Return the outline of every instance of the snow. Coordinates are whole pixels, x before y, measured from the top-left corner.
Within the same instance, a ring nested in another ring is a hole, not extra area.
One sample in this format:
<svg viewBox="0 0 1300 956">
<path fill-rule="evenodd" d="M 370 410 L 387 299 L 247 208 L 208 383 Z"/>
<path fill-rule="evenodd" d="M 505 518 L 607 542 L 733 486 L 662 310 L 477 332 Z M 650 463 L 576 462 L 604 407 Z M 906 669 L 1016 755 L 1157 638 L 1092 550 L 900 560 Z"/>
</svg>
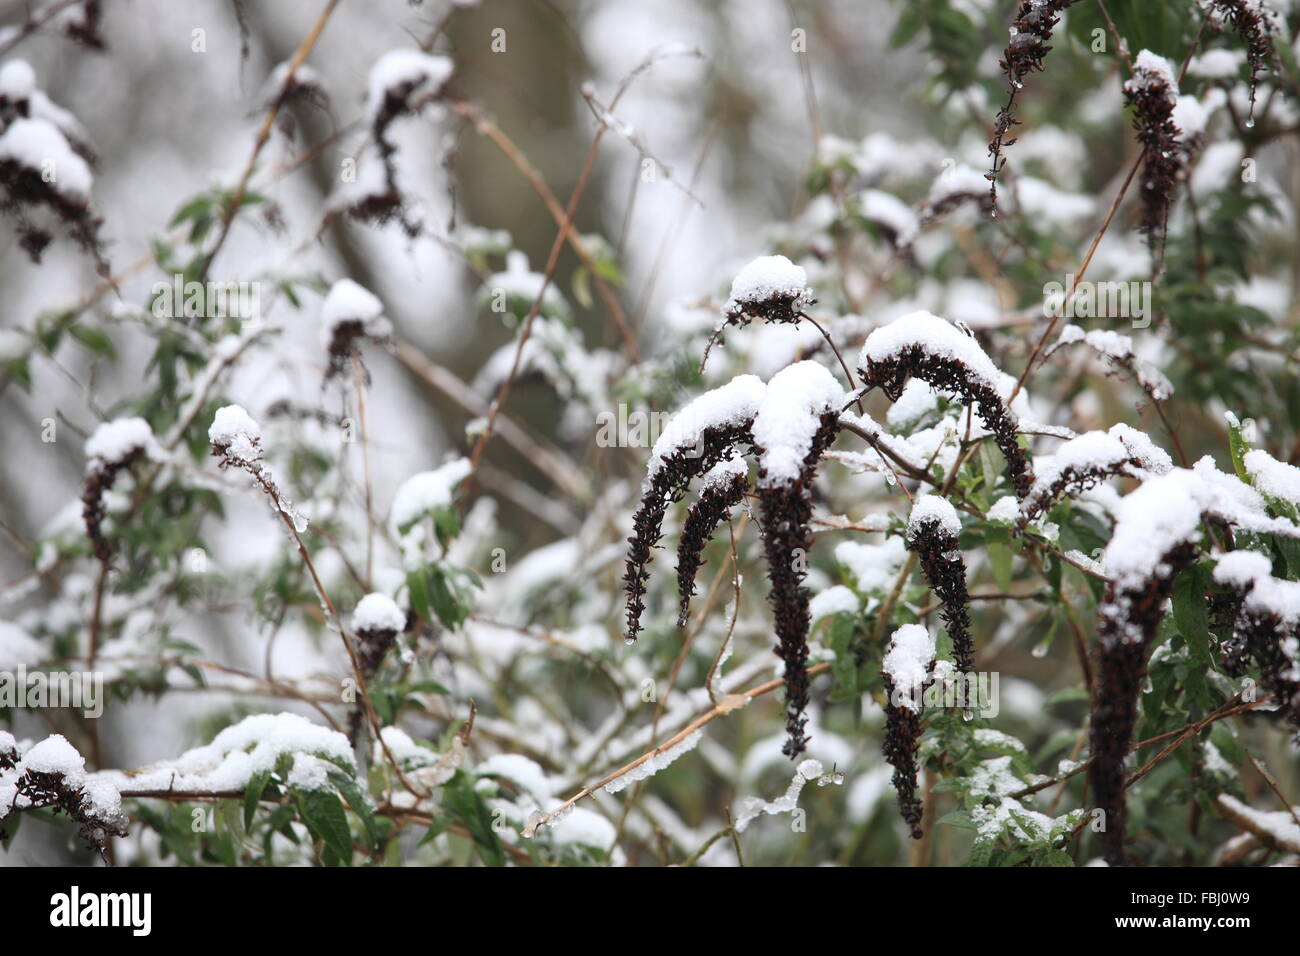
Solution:
<svg viewBox="0 0 1300 956">
<path fill-rule="evenodd" d="M 394 725 L 381 727 L 380 735 L 384 745 L 396 761 L 405 768 L 409 766 L 422 766 L 433 762 L 437 755 L 433 751 L 419 745 L 402 729 Z M 382 754 L 382 748 L 375 748 Z"/>
<path fill-rule="evenodd" d="M 821 425 L 821 418 L 828 413 L 838 413 L 845 401 L 844 390 L 824 365 L 815 361 L 802 361 L 787 367 L 772 378 L 768 384 L 765 397 L 754 418 L 752 431 L 755 443 L 761 450 L 759 488 L 768 488 L 799 480 L 814 438 Z"/>
<path fill-rule="evenodd" d="M 1171 95 L 1175 95 L 1178 88 L 1175 71 L 1167 59 L 1143 48 L 1134 60 L 1134 75 L 1123 84 L 1125 91 L 1135 92 L 1141 89 L 1158 84 L 1164 84 L 1169 88 Z"/>
<path fill-rule="evenodd" d="M 1109 574 L 1125 587 L 1141 587 L 1143 582 L 1160 571 L 1163 558 L 1178 545 L 1197 539 L 1207 494 L 1206 484 L 1194 472 L 1179 468 L 1148 480 L 1120 501 L 1114 534 L 1104 553 L 1103 563 Z"/>
<path fill-rule="evenodd" d="M 1243 606 L 1248 610 L 1264 614 L 1276 615 L 1290 627 L 1300 620 L 1300 582 L 1288 581 L 1265 575 L 1255 580 L 1253 587 L 1247 596 Z M 1295 652 L 1284 643 L 1282 647 L 1283 652 L 1294 660 Z"/>
<path fill-rule="evenodd" d="M 1264 511 L 1264 502 L 1258 492 L 1235 477 L 1219 471 L 1210 456 L 1205 456 L 1190 469 L 1175 468 L 1163 475 L 1147 478 L 1139 488 L 1121 500 L 1116 510 L 1116 529 L 1102 559 L 1107 571 L 1124 587 L 1139 587 L 1153 574 L 1164 573 L 1160 560 L 1178 545 L 1198 540 L 1202 515 L 1212 515 L 1243 529 L 1263 533 L 1272 532 L 1296 536 L 1299 530 L 1290 521 L 1269 518 Z"/>
<path fill-rule="evenodd" d="M 36 664 L 43 660 L 46 652 L 42 644 L 33 638 L 23 629 L 15 624 L 5 621 L 0 621 L 0 670 L 11 671 Z"/>
<path fill-rule="evenodd" d="M 748 466 L 744 458 L 738 455 L 733 456 L 719 463 L 705 473 L 701 480 L 700 493 L 721 488 L 729 485 L 738 477 L 747 476 Z"/>
<path fill-rule="evenodd" d="M 997 522 L 1011 524 L 1018 520 L 1020 513 L 1020 503 L 1014 496 L 1002 496 L 989 509 L 986 514 L 987 520 Z M 1034 465 L 1038 468 L 1038 460 Z"/>
<path fill-rule="evenodd" d="M 1256 489 L 1270 498 L 1300 507 L 1300 468 L 1278 460 L 1262 449 L 1254 449 L 1244 454 L 1243 461 L 1245 469 Z"/>
<path fill-rule="evenodd" d="M 1208 111 L 1197 98 L 1189 94 L 1182 94 L 1178 98 L 1173 110 L 1172 119 L 1174 123 L 1180 130 L 1180 140 L 1185 142 L 1202 134 L 1206 127 L 1208 119 Z"/>
<path fill-rule="evenodd" d="M 261 435 L 260 427 L 241 405 L 229 405 L 218 408 L 208 432 L 209 442 L 229 457 L 248 463 L 257 462 L 261 457 L 261 451 L 259 446 Z"/>
<path fill-rule="evenodd" d="M 355 181 L 349 182 L 340 182 L 327 203 L 327 210 L 333 213 L 341 213 L 355 206 L 360 206 L 373 199 L 381 199 L 388 196 L 390 189 L 388 170 L 380 153 L 372 144 L 362 149 L 357 158 L 357 169 Z"/>
<path fill-rule="evenodd" d="M 1139 466 L 1157 474 L 1167 473 L 1173 466 L 1172 458 L 1151 440 L 1147 434 L 1124 423 L 1117 423 L 1109 429 L 1108 434 L 1121 442 Z"/>
<path fill-rule="evenodd" d="M 913 426 L 925 416 L 938 408 L 938 393 L 926 382 L 918 378 L 912 378 L 908 382 L 897 401 L 891 405 L 885 418 L 892 429 L 903 429 Z"/>
<path fill-rule="evenodd" d="M 400 48 L 386 53 L 378 59 L 370 71 L 366 107 L 367 122 L 373 122 L 381 113 L 388 94 L 400 95 L 405 87 L 408 93 L 417 90 L 423 93 L 435 93 L 441 89 L 453 71 L 452 61 L 445 56 L 425 54 L 412 48 Z"/>
<path fill-rule="evenodd" d="M 1053 487 L 1068 471 L 1079 477 L 1088 473 L 1113 472 L 1128 464 L 1160 475 L 1172 469 L 1172 461 L 1167 453 L 1154 444 L 1143 432 L 1119 422 L 1107 432 L 1091 431 L 1064 442 L 1053 455 L 1039 457 L 1034 462 L 1035 481 L 1028 497 L 1029 501 L 1038 501 L 1050 494 Z"/>
<path fill-rule="evenodd" d="M 841 613 L 856 614 L 859 608 L 859 600 L 856 594 L 848 587 L 841 585 L 836 585 L 819 593 L 811 599 L 809 606 L 810 617 L 814 623 L 822 618 Z"/>
<path fill-rule="evenodd" d="M 1022 215 L 1033 217 L 1041 222 L 1066 227 L 1080 220 L 1093 216 L 1096 211 L 1096 201 L 1092 196 L 1062 190 L 1048 182 L 1036 177 L 1022 175 L 1015 181 L 1014 192 Z"/>
<path fill-rule="evenodd" d="M 867 369 L 870 363 L 884 362 L 892 359 L 907 348 L 918 347 L 930 355 L 961 362 L 990 387 L 997 391 L 1001 377 L 1001 373 L 973 337 L 966 335 L 946 320 L 922 309 L 901 316 L 888 325 L 876 329 L 867 338 L 860 352 L 858 363 L 859 369 Z"/>
<path fill-rule="evenodd" d="M 915 712 L 920 712 L 921 702 L 914 699 L 914 692 L 923 685 L 927 678 L 935 656 L 935 641 L 927 629 L 919 624 L 905 624 L 893 632 L 889 646 L 882 660 L 881 670 L 889 678 L 894 690 L 904 692 L 896 695 L 896 704 Z"/>
<path fill-rule="evenodd" d="M 153 765 L 130 775 L 109 772 L 103 775 L 116 783 L 124 795 L 134 791 L 169 789 L 180 791 L 243 790 L 254 774 L 273 771 L 283 754 L 313 754 L 343 768 L 355 769 L 351 746 L 344 734 L 312 723 L 302 716 L 291 713 L 251 715 L 219 732 L 210 744 L 187 751 L 178 758 Z"/>
<path fill-rule="evenodd" d="M 0 97 L 12 103 L 27 101 L 36 87 L 36 78 L 34 70 L 26 60 L 14 59 L 0 67 Z"/>
<path fill-rule="evenodd" d="M 603 850 L 610 848 L 615 842 L 617 834 L 615 827 L 604 817 L 594 811 L 581 807 L 575 807 L 549 827 L 553 843 L 568 845 L 581 845 Z"/>
<path fill-rule="evenodd" d="M 933 205 L 937 206 L 954 197 L 976 195 L 982 197 L 988 193 L 988 182 L 983 172 L 969 165 L 959 163 L 947 169 L 936 178 L 929 192 L 929 202 Z"/>
<path fill-rule="evenodd" d="M 493 776 L 502 777 L 511 781 L 539 802 L 549 800 L 554 796 L 556 787 L 549 779 L 541 766 L 528 757 L 515 754 L 496 754 L 478 764 L 475 771 L 478 776 Z"/>
<path fill-rule="evenodd" d="M 1173 386 L 1162 372 L 1150 363 L 1137 358 L 1132 337 L 1107 329 L 1096 329 L 1086 332 L 1077 325 L 1070 324 L 1064 327 L 1057 342 L 1058 346 L 1081 341 L 1100 354 L 1118 363 L 1123 363 L 1132 369 L 1142 387 L 1157 401 L 1162 401 L 1173 395 Z"/>
<path fill-rule="evenodd" d="M 304 791 L 321 790 L 329 787 L 329 771 L 334 768 L 332 764 L 310 754 L 296 753 L 293 758 L 287 780 L 288 786 Z"/>
<path fill-rule="evenodd" d="M 759 409 L 768 387 L 754 375 L 745 374 L 736 377 L 726 384 L 702 394 L 685 406 L 668 421 L 652 449 L 646 483 L 662 468 L 665 461 L 679 451 L 689 451 L 699 443 L 705 430 L 709 428 L 742 426 L 751 423 Z"/>
<path fill-rule="evenodd" d="M 504 271 L 491 274 L 484 283 L 481 294 L 490 297 L 501 291 L 507 298 L 519 299 L 532 303 L 542 296 L 542 311 L 567 320 L 570 313 L 568 302 L 553 282 L 548 284 L 545 275 L 531 270 L 527 254 L 519 250 L 511 250 L 506 256 L 506 267 Z"/>
<path fill-rule="evenodd" d="M 84 773 L 85 761 L 81 754 L 62 735 L 54 734 L 27 750 L 23 756 L 20 769 L 49 774 L 57 773 L 65 775 L 69 783 L 79 782 Z"/>
<path fill-rule="evenodd" d="M 378 632 L 389 631 L 400 632 L 405 629 L 406 616 L 390 597 L 381 593 L 373 592 L 364 596 L 355 607 L 351 620 L 352 630 L 358 632 L 367 631 Z"/>
<path fill-rule="evenodd" d="M 434 470 L 417 473 L 404 481 L 395 494 L 390 510 L 390 522 L 399 530 L 407 527 L 423 516 L 452 504 L 454 490 L 472 471 L 470 460 L 462 457 L 449 462 Z"/>
<path fill-rule="evenodd" d="M 903 537 L 893 536 L 885 539 L 882 544 L 872 545 L 857 541 L 844 541 L 837 544 L 834 554 L 836 562 L 852 576 L 857 591 L 863 593 L 879 592 L 884 594 L 891 588 L 906 559 L 906 549 Z"/>
<path fill-rule="evenodd" d="M 860 214 L 868 220 L 879 224 L 894 234 L 894 244 L 898 247 L 909 246 L 920 232 L 920 224 L 916 212 L 908 205 L 889 193 L 874 189 L 868 189 L 859 194 L 858 199 Z"/>
<path fill-rule="evenodd" d="M 1267 556 L 1255 551 L 1239 550 L 1220 555 L 1217 559 L 1213 574 L 1215 582 L 1244 590 L 1260 578 L 1271 575 L 1272 563 Z"/>
<path fill-rule="evenodd" d="M 956 537 L 961 532 L 961 522 L 954 507 L 945 499 L 939 496 L 926 494 L 916 499 L 912 509 L 907 528 L 908 539 L 912 540 L 924 526 L 935 524 L 948 536 Z"/>
<path fill-rule="evenodd" d="M 1193 59 L 1189 65 L 1188 74 L 1208 79 L 1234 79 L 1240 74 L 1244 60 L 1244 54 L 1239 51 L 1224 49 L 1214 49 L 1206 51 Z"/>
<path fill-rule="evenodd" d="M 283 61 L 274 67 L 263 86 L 261 94 L 264 100 L 273 101 L 285 90 L 292 61 Z M 292 82 L 293 88 L 325 91 L 325 84 L 321 74 L 308 64 L 302 62 L 294 71 Z"/>
<path fill-rule="evenodd" d="M 89 468 L 120 463 L 135 451 L 143 451 L 150 455 L 156 454 L 159 450 L 150 426 L 144 419 L 137 417 L 127 417 L 99 424 L 84 447 Z"/>
<path fill-rule="evenodd" d="M 85 759 L 62 735 L 54 734 L 26 750 L 13 768 L 0 772 L 0 820 L 12 811 L 21 810 L 31 804 L 29 799 L 18 794 L 17 783 L 24 773 L 61 774 L 65 788 L 82 790 L 82 807 L 94 819 L 116 821 L 121 811 L 121 798 L 116 785 L 104 774 L 85 774 Z M 10 733 L 0 731 L 0 753 L 17 754 L 21 749 Z"/>
<path fill-rule="evenodd" d="M 682 756 L 694 749 L 702 738 L 703 730 L 696 730 L 671 747 L 654 755 L 633 769 L 605 785 L 604 792 L 611 794 L 616 794 L 634 783 L 647 779 L 670 765 Z"/>
<path fill-rule="evenodd" d="M 54 124 L 43 119 L 16 118 L 0 136 L 0 161 L 8 160 L 38 174 L 52 173 L 54 178 L 49 186 L 70 201 L 83 206 L 89 204 L 93 179 L 90 169 L 86 162 L 71 149 L 65 136 Z"/>
<path fill-rule="evenodd" d="M 759 797 L 748 797 L 743 800 L 735 817 L 734 830 L 738 833 L 743 833 L 752 821 L 763 815 L 773 815 L 792 812 L 798 807 L 798 799 L 806 785 L 815 782 L 820 786 L 843 784 L 843 773 L 826 774 L 821 760 L 807 759 L 800 762 L 784 794 L 775 800 L 766 801 Z"/>
<path fill-rule="evenodd" d="M 1267 834 L 1279 845 L 1295 852 L 1300 846 L 1300 825 L 1296 821 L 1295 813 L 1300 813 L 1300 809 L 1295 808 L 1278 811 L 1264 811 L 1253 808 L 1227 793 L 1220 793 L 1216 798 L 1221 806 L 1237 819 L 1248 821 L 1256 832 Z"/>
<path fill-rule="evenodd" d="M 323 303 L 321 317 L 326 343 L 332 340 L 336 328 L 340 323 L 354 321 L 361 323 L 367 334 L 373 336 L 384 335 L 391 331 L 391 325 L 382 317 L 383 303 L 372 293 L 351 279 L 345 278 L 334 283 Z"/>
<path fill-rule="evenodd" d="M 738 272 L 732 283 L 729 298 L 723 313 L 735 313 L 743 311 L 746 306 L 764 302 L 775 297 L 792 299 L 792 308 L 797 310 L 806 304 L 811 304 L 811 298 L 807 288 L 807 275 L 805 270 L 782 255 L 757 257 Z"/>
</svg>

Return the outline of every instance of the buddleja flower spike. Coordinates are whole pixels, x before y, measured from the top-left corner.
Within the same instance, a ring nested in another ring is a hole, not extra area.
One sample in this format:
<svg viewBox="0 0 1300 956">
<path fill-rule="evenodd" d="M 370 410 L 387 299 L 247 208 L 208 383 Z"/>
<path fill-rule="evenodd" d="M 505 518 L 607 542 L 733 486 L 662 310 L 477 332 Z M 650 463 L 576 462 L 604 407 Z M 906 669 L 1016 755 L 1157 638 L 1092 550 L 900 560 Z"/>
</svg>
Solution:
<svg viewBox="0 0 1300 956">
<path fill-rule="evenodd" d="M 758 462 L 757 490 L 762 511 L 761 526 L 779 654 L 784 663 L 788 734 L 784 752 L 792 758 L 803 752 L 806 744 L 807 639 L 810 626 L 809 595 L 803 585 L 810 542 L 811 488 L 819 462 L 838 432 L 838 419 L 847 395 L 822 365 L 808 360 L 784 368 L 766 386 L 754 376 L 743 375 L 695 400 L 672 418 L 654 447 L 640 505 L 634 517 L 624 581 L 627 592 L 628 641 L 635 640 L 640 630 L 652 548 L 658 543 L 667 506 L 681 498 L 694 478 L 707 473 L 699 499 L 687 519 L 679 552 L 679 621 L 684 620 L 700 555 L 712 531 L 744 493 L 746 468 L 733 449 L 748 445 Z"/>
</svg>

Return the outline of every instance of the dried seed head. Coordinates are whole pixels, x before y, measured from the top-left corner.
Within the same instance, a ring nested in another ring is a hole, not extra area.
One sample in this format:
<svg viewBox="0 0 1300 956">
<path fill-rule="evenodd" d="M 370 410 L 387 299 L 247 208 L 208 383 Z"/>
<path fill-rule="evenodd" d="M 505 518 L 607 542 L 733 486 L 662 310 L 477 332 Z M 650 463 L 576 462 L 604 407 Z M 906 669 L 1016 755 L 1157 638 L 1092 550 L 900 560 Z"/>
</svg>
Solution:
<svg viewBox="0 0 1300 956">
<path fill-rule="evenodd" d="M 1179 181 L 1185 173 L 1186 154 L 1179 140 L 1180 130 L 1173 116 L 1178 100 L 1177 82 L 1169 61 L 1144 49 L 1135 60 L 1133 76 L 1124 84 L 1126 103 L 1134 108 L 1133 126 L 1144 149 L 1144 159 L 1140 193 L 1143 211 L 1140 226 L 1153 250 L 1163 246 L 1169 212 Z"/>
<path fill-rule="evenodd" d="M 803 583 L 806 573 L 806 560 L 812 543 L 809 525 L 812 510 L 810 491 L 820 458 L 834 440 L 838 430 L 838 412 L 838 408 L 821 414 L 797 478 L 767 481 L 766 469 L 760 466 L 758 488 L 762 511 L 762 536 L 770 585 L 769 602 L 772 606 L 778 643 L 777 652 L 784 663 L 788 738 L 782 752 L 793 759 L 804 751 L 807 742 L 805 710 L 808 702 L 807 639 L 810 626 L 809 594 Z M 755 447 L 761 461 L 766 449 Z"/>
<path fill-rule="evenodd" d="M 82 496 L 84 521 L 96 558 L 106 565 L 112 557 L 112 547 L 104 535 L 102 526 L 105 516 L 105 495 L 121 472 L 128 470 L 137 462 L 157 454 L 158 447 L 150 427 L 143 419 L 134 417 L 120 419 L 100 424 L 86 444 L 86 481 Z"/>
<path fill-rule="evenodd" d="M 1024 78 L 1034 71 L 1043 71 L 1043 60 L 1052 48 L 1048 43 L 1059 20 L 1059 14 L 1077 0 L 1021 0 L 1009 30 L 1009 41 L 998 64 L 1008 83 L 1008 101 L 998 112 L 988 150 L 992 160 L 991 170 L 986 176 L 990 183 L 990 203 L 995 212 L 997 203 L 996 177 L 1005 164 L 1002 154 L 1004 148 L 1013 144 L 1015 140 L 1005 138 L 1012 127 L 1021 123 L 1013 115 L 1017 95 L 1022 88 Z"/>
<path fill-rule="evenodd" d="M 963 673 L 972 673 L 974 669 L 974 647 L 970 628 L 969 597 L 966 585 L 966 570 L 958 544 L 960 522 L 951 504 L 938 496 L 926 495 L 916 499 L 907 529 L 907 547 L 917 554 L 923 571 L 932 589 L 943 603 L 942 615 L 952 644 L 956 666 Z"/>
<path fill-rule="evenodd" d="M 1126 762 L 1136 725 L 1139 693 L 1146 670 L 1147 650 L 1163 616 L 1163 609 L 1178 573 L 1192 562 L 1196 553 L 1193 544 L 1183 542 L 1165 554 L 1145 581 L 1114 585 L 1100 611 L 1098 665 L 1090 732 L 1092 760 L 1088 773 L 1094 801 L 1105 814 L 1106 827 L 1102 839 L 1105 858 L 1112 867 L 1126 863 L 1124 845 L 1126 814 Z"/>
<path fill-rule="evenodd" d="M 678 627 L 684 627 L 689 617 L 691 597 L 695 594 L 695 580 L 699 569 L 703 563 L 703 552 L 717 526 L 729 516 L 731 509 L 743 499 L 747 483 L 748 470 L 743 458 L 734 456 L 710 470 L 703 478 L 698 498 L 689 511 L 680 536 L 677 567 L 679 596 Z"/>
<path fill-rule="evenodd" d="M 1273 39 L 1282 24 L 1279 13 L 1262 0 L 1198 0 L 1210 26 L 1219 32 L 1230 28 L 1240 36 L 1245 43 L 1251 68 L 1250 87 L 1250 107 L 1247 124 L 1253 126 L 1259 73 L 1271 68 L 1277 57 Z"/>
<path fill-rule="evenodd" d="M 935 640 L 923 626 L 908 623 L 896 630 L 882 659 L 881 671 L 884 678 L 886 723 L 883 750 L 885 759 L 894 768 L 892 783 L 897 794 L 901 813 L 914 840 L 922 836 L 922 806 L 917 796 L 918 774 L 917 753 L 922 732 L 922 697 L 932 678 L 931 669 L 935 656 Z"/>
<path fill-rule="evenodd" d="M 803 310 L 816 303 L 807 286 L 806 271 L 782 255 L 758 257 L 747 264 L 734 278 L 729 298 L 722 311 L 722 316 L 707 345 L 701 364 L 702 369 L 714 344 L 724 345 L 723 333 L 729 327 L 745 327 L 754 319 L 772 323 L 792 324 L 801 321 Z"/>
<path fill-rule="evenodd" d="M 862 385 L 867 390 L 878 387 L 893 401 L 897 401 L 911 377 L 920 378 L 936 389 L 959 395 L 965 404 L 972 406 L 1007 461 L 1009 475 L 1018 498 L 1022 499 L 1028 494 L 1033 478 L 1030 462 L 1018 439 L 1018 419 L 1002 397 L 999 385 L 1003 377 L 975 339 L 964 335 L 944 319 L 919 310 L 903 316 L 871 333 L 864 344 L 858 362 Z"/>
</svg>

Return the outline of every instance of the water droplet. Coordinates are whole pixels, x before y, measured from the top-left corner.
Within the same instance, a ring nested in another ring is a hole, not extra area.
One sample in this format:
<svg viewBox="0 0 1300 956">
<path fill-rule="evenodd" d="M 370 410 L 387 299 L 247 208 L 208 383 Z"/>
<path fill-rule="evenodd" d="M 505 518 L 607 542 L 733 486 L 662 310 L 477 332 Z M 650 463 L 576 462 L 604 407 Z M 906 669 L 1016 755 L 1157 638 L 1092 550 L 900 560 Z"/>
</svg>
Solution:
<svg viewBox="0 0 1300 956">
<path fill-rule="evenodd" d="M 993 218 L 997 218 L 997 210 L 993 209 L 990 214 L 992 219 Z"/>
<path fill-rule="evenodd" d="M 1036 658 L 1042 658 L 1046 656 L 1050 647 L 1051 641 L 1045 639 L 1034 646 L 1031 652 L 1031 655 Z"/>
<path fill-rule="evenodd" d="M 1153 683 L 1149 675 L 1144 679 L 1143 689 L 1143 693 L 1151 693 L 1153 690 Z"/>
<path fill-rule="evenodd" d="M 625 645 L 631 645 L 635 644 L 635 639 L 629 637 L 624 640 Z"/>
<path fill-rule="evenodd" d="M 1255 120 L 1252 116 L 1247 119 L 1245 124 L 1247 128 L 1254 128 L 1255 124 Z"/>
<path fill-rule="evenodd" d="M 963 720 L 968 722 L 973 721 L 975 715 L 973 711 L 969 709 L 965 709 L 963 712 Z"/>
</svg>

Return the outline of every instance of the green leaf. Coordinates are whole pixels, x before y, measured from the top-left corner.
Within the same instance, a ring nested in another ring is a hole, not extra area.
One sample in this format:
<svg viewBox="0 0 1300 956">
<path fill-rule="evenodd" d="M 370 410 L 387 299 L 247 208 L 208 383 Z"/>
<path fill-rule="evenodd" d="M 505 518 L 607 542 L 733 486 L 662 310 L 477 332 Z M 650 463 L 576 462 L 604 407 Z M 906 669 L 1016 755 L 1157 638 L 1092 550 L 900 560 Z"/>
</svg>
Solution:
<svg viewBox="0 0 1300 956">
<path fill-rule="evenodd" d="M 426 571 L 420 567 L 407 573 L 407 584 L 411 606 L 419 616 L 428 621 L 432 616 L 430 608 Z"/>
<path fill-rule="evenodd" d="M 250 828 L 264 791 L 270 779 L 270 771 L 261 771 L 256 773 L 250 778 L 245 790 L 244 796 L 243 817 L 245 829 Z"/>
<path fill-rule="evenodd" d="M 167 228 L 175 228 L 188 221 L 195 220 L 210 215 L 213 199 L 211 195 L 204 194 L 189 201 L 180 208 L 169 223 Z"/>
<path fill-rule="evenodd" d="M 363 792 L 355 779 L 339 771 L 329 771 L 328 778 L 347 802 L 349 806 L 365 828 L 371 849 L 378 850 L 381 846 L 383 834 L 379 827 L 369 800 Z"/>
<path fill-rule="evenodd" d="M 1244 456 L 1251 449 L 1243 437 L 1241 423 L 1234 418 L 1229 420 L 1229 444 L 1230 456 L 1237 476 L 1240 480 L 1249 484 L 1251 482 L 1244 464 Z"/>
<path fill-rule="evenodd" d="M 1068 853 L 1058 849 L 1050 849 L 1033 857 L 1032 867 L 1074 867 L 1075 863 Z"/>
<path fill-rule="evenodd" d="M 575 300 L 585 309 L 590 309 L 594 305 L 594 301 L 591 290 L 591 274 L 585 267 L 579 266 L 573 273 L 571 285 Z"/>
<path fill-rule="evenodd" d="M 335 792 L 328 790 L 311 790 L 297 792 L 297 801 L 302 821 L 315 838 L 322 840 L 339 862 L 351 862 L 352 852 L 351 833 L 342 801 Z"/>
<path fill-rule="evenodd" d="M 971 817 L 970 813 L 964 810 L 955 810 L 945 814 L 936 821 L 941 825 L 946 825 L 969 830 L 979 830 Z"/>
<path fill-rule="evenodd" d="M 995 580 L 1000 590 L 1004 592 L 1008 591 L 1012 578 L 1012 564 L 1013 556 L 1010 548 L 1003 544 L 994 542 L 990 542 L 987 546 L 987 551 Z"/>
<path fill-rule="evenodd" d="M 492 814 L 480 795 L 474 790 L 469 777 L 459 772 L 444 790 L 444 807 L 451 816 L 465 825 L 471 836 L 485 865 L 496 867 L 505 865 L 505 854 L 493 826 Z"/>
<path fill-rule="evenodd" d="M 1210 648 L 1211 635 L 1208 624 L 1208 613 L 1202 579 L 1202 573 L 1199 567 L 1192 567 L 1181 573 L 1175 581 L 1172 597 L 1173 617 L 1180 633 L 1187 641 L 1192 653 L 1192 664 L 1201 667 L 1207 666 L 1211 661 Z"/>
</svg>

